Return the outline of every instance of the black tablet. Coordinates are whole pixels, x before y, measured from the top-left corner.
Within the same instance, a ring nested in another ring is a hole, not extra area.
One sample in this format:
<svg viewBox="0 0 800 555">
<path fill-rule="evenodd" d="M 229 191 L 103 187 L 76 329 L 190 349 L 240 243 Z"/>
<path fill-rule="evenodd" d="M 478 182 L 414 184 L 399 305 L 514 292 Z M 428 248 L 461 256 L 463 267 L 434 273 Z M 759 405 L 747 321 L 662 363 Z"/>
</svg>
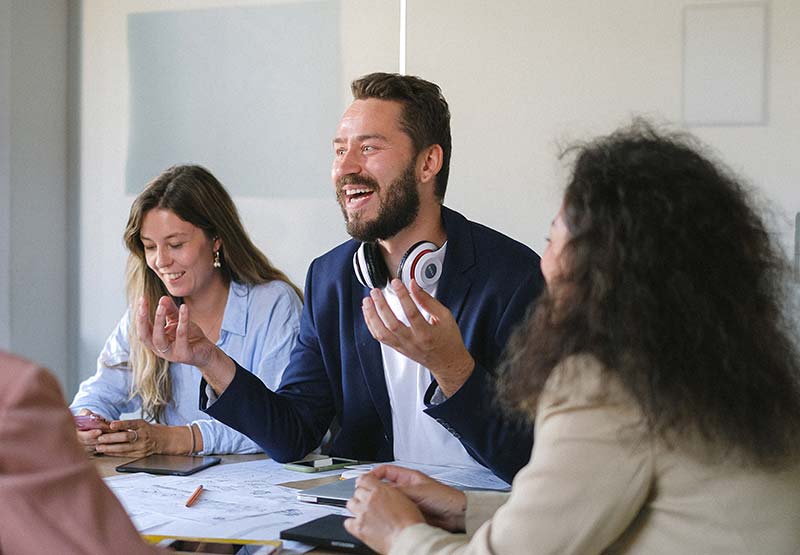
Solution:
<svg viewBox="0 0 800 555">
<path fill-rule="evenodd" d="M 214 465 L 221 463 L 220 457 L 200 456 L 164 455 L 159 454 L 155 454 L 131 461 L 122 465 L 116 467 L 117 472 L 143 472 L 155 474 L 187 476 Z"/>
<path fill-rule="evenodd" d="M 332 550 L 365 555 L 372 555 L 376 553 L 365 544 L 345 530 L 342 522 L 348 517 L 334 514 L 330 514 L 280 532 L 280 539 L 294 540 L 311 545 L 324 547 Z"/>
</svg>

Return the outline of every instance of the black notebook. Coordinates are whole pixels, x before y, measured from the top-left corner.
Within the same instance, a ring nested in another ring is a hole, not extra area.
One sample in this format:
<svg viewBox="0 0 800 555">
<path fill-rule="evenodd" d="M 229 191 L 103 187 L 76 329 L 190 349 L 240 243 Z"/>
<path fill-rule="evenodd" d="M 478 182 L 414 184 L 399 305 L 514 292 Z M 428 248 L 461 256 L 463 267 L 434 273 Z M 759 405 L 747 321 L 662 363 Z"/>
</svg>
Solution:
<svg viewBox="0 0 800 555">
<path fill-rule="evenodd" d="M 299 541 L 310 545 L 321 546 L 338 551 L 368 555 L 372 555 L 376 553 L 365 544 L 345 530 L 342 522 L 348 517 L 340 515 L 332 514 L 313 520 L 292 528 L 281 531 L 280 538 L 282 539 Z"/>
</svg>

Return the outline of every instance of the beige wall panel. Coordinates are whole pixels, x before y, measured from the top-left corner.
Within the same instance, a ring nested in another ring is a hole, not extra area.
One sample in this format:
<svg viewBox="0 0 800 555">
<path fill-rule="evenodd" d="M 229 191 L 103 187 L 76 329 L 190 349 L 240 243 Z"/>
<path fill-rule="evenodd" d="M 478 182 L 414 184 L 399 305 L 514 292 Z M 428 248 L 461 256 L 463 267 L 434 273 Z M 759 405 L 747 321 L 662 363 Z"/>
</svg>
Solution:
<svg viewBox="0 0 800 555">
<path fill-rule="evenodd" d="M 452 106 L 454 150 L 448 204 L 541 250 L 566 177 L 562 164 L 555 159 L 561 145 L 610 131 L 640 113 L 659 123 L 681 121 L 682 62 L 682 26 L 684 5 L 700 3 L 675 0 L 544 1 L 409 0 L 407 71 L 440 83 Z M 800 3 L 793 0 L 774 0 L 768 3 L 768 124 L 763 126 L 691 128 L 736 170 L 755 183 L 775 209 L 772 223 L 787 251 L 793 250 L 793 216 L 800 208 L 800 105 L 795 98 L 800 76 Z"/>
</svg>

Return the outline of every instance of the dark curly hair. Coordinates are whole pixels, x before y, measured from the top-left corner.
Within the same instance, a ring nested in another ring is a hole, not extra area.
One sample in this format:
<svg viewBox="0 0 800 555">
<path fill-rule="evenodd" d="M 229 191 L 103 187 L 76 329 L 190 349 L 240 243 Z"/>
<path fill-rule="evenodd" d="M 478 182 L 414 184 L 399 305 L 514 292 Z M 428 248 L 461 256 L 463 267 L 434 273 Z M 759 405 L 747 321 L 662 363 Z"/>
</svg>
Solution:
<svg viewBox="0 0 800 555">
<path fill-rule="evenodd" d="M 782 309 L 786 296 L 787 264 L 753 205 L 746 187 L 722 165 L 712 161 L 694 139 L 686 135 L 660 133 L 644 121 L 637 121 L 630 127 L 568 151 L 577 155 L 562 207 L 569 238 L 563 250 L 566 274 L 558 285 L 558 301 L 548 289 L 510 340 L 498 383 L 499 395 L 505 405 L 532 415 L 547 378 L 558 363 L 573 354 L 591 354 L 603 364 L 607 373 L 615 375 L 641 407 L 648 430 L 668 440 L 695 431 L 724 453 L 739 452 L 747 461 L 764 466 L 778 464 L 797 453 L 800 442 L 800 370 L 795 333 Z"/>
<path fill-rule="evenodd" d="M 444 199 L 449 176 L 449 169 L 452 147 L 449 106 L 438 85 L 418 77 L 391 73 L 372 73 L 358 78 L 351 83 L 351 90 L 355 100 L 374 98 L 399 102 L 403 107 L 400 125 L 403 130 L 411 139 L 415 149 L 415 156 L 429 146 L 436 144 L 441 146 L 443 153 L 442 167 L 436 177 L 435 193 L 440 202 Z"/>
</svg>

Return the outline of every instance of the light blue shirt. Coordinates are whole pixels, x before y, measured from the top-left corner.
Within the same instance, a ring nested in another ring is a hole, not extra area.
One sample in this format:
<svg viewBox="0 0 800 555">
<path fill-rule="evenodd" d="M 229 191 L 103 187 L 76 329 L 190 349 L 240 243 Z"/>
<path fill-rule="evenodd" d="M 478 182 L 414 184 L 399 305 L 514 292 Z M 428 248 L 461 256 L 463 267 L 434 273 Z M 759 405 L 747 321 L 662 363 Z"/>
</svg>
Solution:
<svg viewBox="0 0 800 555">
<path fill-rule="evenodd" d="M 256 375 L 272 390 L 277 388 L 297 338 L 302 304 L 294 290 L 284 282 L 275 280 L 266 284 L 251 286 L 231 282 L 217 345 L 228 355 Z M 111 420 L 118 419 L 122 413 L 141 411 L 141 399 L 138 395 L 131 398 L 132 372 L 128 366 L 130 313 L 128 309 L 106 342 L 98 358 L 96 374 L 83 382 L 70 407 L 75 413 L 82 408 L 86 408 Z M 249 438 L 205 414 L 199 409 L 198 402 L 201 372 L 195 367 L 179 363 L 171 363 L 169 369 L 172 386 L 172 401 L 165 409 L 163 423 L 169 425 L 196 424 L 202 434 L 204 448 L 200 454 L 248 453 L 261 452 L 260 448 Z"/>
</svg>

